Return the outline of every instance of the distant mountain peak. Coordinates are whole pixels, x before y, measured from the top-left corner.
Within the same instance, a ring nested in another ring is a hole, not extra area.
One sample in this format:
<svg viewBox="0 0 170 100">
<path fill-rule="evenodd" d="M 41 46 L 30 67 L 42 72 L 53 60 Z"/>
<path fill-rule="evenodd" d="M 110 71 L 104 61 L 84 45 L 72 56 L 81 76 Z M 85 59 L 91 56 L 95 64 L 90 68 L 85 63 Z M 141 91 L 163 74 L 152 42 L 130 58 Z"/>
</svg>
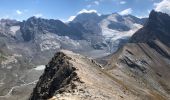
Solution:
<svg viewBox="0 0 170 100">
<path fill-rule="evenodd" d="M 142 29 L 141 29 L 132 36 L 131 41 L 132 42 L 150 42 L 154 40 L 159 40 L 164 43 L 166 43 L 164 44 L 170 43 L 170 39 L 169 41 L 170 35 L 170 27 L 169 29 L 170 23 L 170 16 L 167 14 L 161 12 L 157 12 L 153 10 L 152 10 L 149 16 L 149 18 L 147 22 Z"/>
<path fill-rule="evenodd" d="M 76 16 L 73 21 L 78 21 L 85 20 L 94 19 L 98 19 L 99 15 L 97 13 L 93 12 L 89 13 L 81 13 Z"/>
<path fill-rule="evenodd" d="M 153 24 L 157 25 L 161 25 L 165 23 L 167 23 L 167 20 L 169 23 L 170 16 L 168 14 L 160 12 L 155 12 L 157 11 L 152 10 L 149 16 L 149 19 L 147 25 L 153 25 Z M 155 26 L 152 28 L 159 27 L 163 27 L 161 26 Z"/>
</svg>

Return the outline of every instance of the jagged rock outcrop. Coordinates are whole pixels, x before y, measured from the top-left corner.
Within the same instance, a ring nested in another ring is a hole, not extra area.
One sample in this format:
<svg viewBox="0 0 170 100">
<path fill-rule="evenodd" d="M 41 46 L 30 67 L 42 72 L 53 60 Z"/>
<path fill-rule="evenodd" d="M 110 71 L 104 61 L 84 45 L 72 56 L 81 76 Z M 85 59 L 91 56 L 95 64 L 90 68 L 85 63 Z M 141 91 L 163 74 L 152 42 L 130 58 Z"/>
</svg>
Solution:
<svg viewBox="0 0 170 100">
<path fill-rule="evenodd" d="M 68 60 L 71 59 L 63 53 L 61 52 L 57 53 L 56 54 L 52 60 L 49 63 L 46 67 L 46 68 L 43 75 L 40 78 L 38 83 L 33 92 L 30 100 L 45 99 L 51 98 L 55 93 L 61 93 L 68 90 L 65 90 L 68 85 L 72 83 L 72 81 L 74 81 L 78 80 L 77 74 L 75 72 L 76 69 L 74 68 L 72 64 L 70 64 Z M 73 86 L 76 86 L 73 83 L 71 88 L 76 88 Z"/>
<path fill-rule="evenodd" d="M 55 20 L 51 19 L 49 20 L 40 18 L 32 17 L 27 20 L 23 22 L 22 21 L 21 27 L 22 37 L 23 37 L 25 41 L 29 41 L 34 40 L 36 35 L 39 34 L 53 33 L 58 35 L 61 36 L 67 36 L 74 39 L 82 39 L 83 37 L 82 38 L 83 31 L 82 31 L 78 29 L 70 27 L 72 26 L 67 25 L 61 21 L 59 20 Z"/>
</svg>

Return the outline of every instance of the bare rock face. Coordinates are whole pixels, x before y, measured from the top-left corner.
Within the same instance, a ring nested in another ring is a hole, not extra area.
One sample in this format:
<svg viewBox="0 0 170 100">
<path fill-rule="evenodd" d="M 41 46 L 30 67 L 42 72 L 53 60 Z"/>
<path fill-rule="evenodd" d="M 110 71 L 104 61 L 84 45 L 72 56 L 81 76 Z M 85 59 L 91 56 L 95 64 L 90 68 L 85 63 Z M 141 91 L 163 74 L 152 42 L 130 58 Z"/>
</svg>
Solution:
<svg viewBox="0 0 170 100">
<path fill-rule="evenodd" d="M 155 12 L 154 10 L 152 11 L 151 11 L 148 21 L 146 23 L 143 28 L 142 28 L 137 32 L 133 35 L 130 41 L 131 43 L 135 43 L 138 42 L 143 43 L 150 42 L 154 40 L 159 40 L 165 44 L 169 46 L 170 41 L 169 37 L 170 39 L 170 27 L 169 29 L 170 23 L 170 16 L 167 14 L 159 12 Z"/>
<path fill-rule="evenodd" d="M 70 58 L 63 53 L 61 52 L 57 53 L 56 53 L 54 57 L 49 63 L 46 67 L 46 68 L 43 75 L 40 77 L 39 81 L 36 86 L 33 93 L 32 92 L 31 99 L 29 100 L 46 99 L 50 98 L 56 93 L 61 93 L 68 90 L 64 90 L 69 87 L 68 85 L 72 83 L 72 87 L 69 88 L 76 88 L 74 87 L 75 85 L 71 82 L 77 80 L 78 80 L 77 74 L 75 72 L 76 69 L 73 67 L 74 66 L 67 61 L 72 58 Z"/>
</svg>

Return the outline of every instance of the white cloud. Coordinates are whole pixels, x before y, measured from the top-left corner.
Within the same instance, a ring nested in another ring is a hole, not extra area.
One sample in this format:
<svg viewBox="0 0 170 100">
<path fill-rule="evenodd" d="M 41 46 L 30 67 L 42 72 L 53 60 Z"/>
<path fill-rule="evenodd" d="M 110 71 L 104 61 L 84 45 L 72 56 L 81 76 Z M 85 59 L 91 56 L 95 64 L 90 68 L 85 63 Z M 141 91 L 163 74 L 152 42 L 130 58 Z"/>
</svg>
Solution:
<svg viewBox="0 0 170 100">
<path fill-rule="evenodd" d="M 35 14 L 34 16 L 38 18 L 43 16 L 43 14 L 39 13 Z"/>
<path fill-rule="evenodd" d="M 118 13 L 121 15 L 127 15 L 132 13 L 134 11 L 130 8 L 124 10 Z"/>
<path fill-rule="evenodd" d="M 16 13 L 19 15 L 21 15 L 23 12 L 19 10 L 16 10 Z"/>
<path fill-rule="evenodd" d="M 73 21 L 74 20 L 76 16 L 70 16 L 67 21 L 70 22 L 68 21 Z"/>
<path fill-rule="evenodd" d="M 164 0 L 158 3 L 154 3 L 155 9 L 157 11 L 169 14 L 170 16 L 170 0 Z"/>
<path fill-rule="evenodd" d="M 91 10 L 83 9 L 76 14 L 79 15 L 77 14 L 87 13 L 97 13 L 97 11 L 95 10 Z"/>
<path fill-rule="evenodd" d="M 84 13 L 97 13 L 100 17 L 101 13 L 100 15 L 96 10 L 92 9 L 93 10 L 82 9 L 82 10 L 78 12 L 75 16 L 70 16 L 67 21 L 71 21 L 74 20 L 77 15 Z"/>
<path fill-rule="evenodd" d="M 120 1 L 120 4 L 126 4 L 126 1 Z"/>
</svg>

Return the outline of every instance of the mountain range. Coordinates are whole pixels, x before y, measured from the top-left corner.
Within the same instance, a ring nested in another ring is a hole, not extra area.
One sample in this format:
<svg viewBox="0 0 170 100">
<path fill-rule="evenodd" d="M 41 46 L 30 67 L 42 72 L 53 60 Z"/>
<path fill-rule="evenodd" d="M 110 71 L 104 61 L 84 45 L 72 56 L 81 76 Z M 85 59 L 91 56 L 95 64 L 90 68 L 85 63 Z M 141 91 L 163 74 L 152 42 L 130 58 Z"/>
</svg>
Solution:
<svg viewBox="0 0 170 100">
<path fill-rule="evenodd" d="M 56 100 L 68 100 L 72 99 L 77 100 L 114 100 L 112 99 L 121 100 L 170 100 L 169 92 L 170 93 L 169 79 L 170 63 L 170 55 L 169 40 L 168 40 L 170 32 L 168 26 L 170 21 L 170 16 L 166 14 L 159 12 L 151 11 L 149 18 L 145 24 L 144 27 L 137 31 L 130 39 L 130 41 L 123 46 L 115 53 L 101 59 L 100 64 L 93 60 L 75 53 L 68 51 L 63 51 L 56 53 L 49 63 L 47 64 L 44 72 L 40 78 L 30 97 L 30 100 L 39 100 L 43 99 Z M 102 63 L 103 61 L 107 61 L 107 64 Z"/>
<path fill-rule="evenodd" d="M 0 70 L 0 99 L 5 100 L 24 100 L 30 98 L 30 100 L 39 100 L 52 98 L 57 100 L 64 99 L 69 100 L 69 97 L 76 100 L 83 99 L 81 100 L 102 99 L 111 100 L 113 99 L 124 100 L 128 98 L 130 100 L 134 99 L 141 100 L 165 100 L 169 99 L 170 87 L 169 72 L 170 48 L 169 50 L 170 43 L 169 39 L 170 37 L 169 32 L 170 16 L 164 13 L 152 11 L 150 14 L 149 18 L 140 18 L 130 15 L 123 16 L 116 13 L 105 15 L 99 15 L 95 12 L 78 14 L 74 20 L 66 23 L 59 20 L 38 18 L 33 17 L 21 22 L 15 20 L 3 19 L 0 22 L 0 61 L 1 65 Z M 49 58 L 52 58 L 50 62 L 48 64 Z M 55 52 L 60 51 L 59 54 Z"/>
</svg>

